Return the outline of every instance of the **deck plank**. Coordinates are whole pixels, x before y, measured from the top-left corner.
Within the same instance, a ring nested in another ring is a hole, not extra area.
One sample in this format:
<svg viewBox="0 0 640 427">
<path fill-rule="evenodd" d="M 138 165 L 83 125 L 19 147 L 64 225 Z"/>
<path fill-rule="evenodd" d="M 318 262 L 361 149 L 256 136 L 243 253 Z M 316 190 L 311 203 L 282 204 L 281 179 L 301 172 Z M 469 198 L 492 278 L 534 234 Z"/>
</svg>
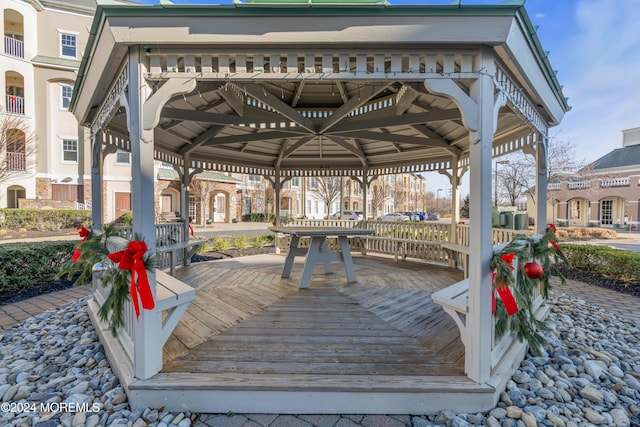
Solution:
<svg viewBox="0 0 640 427">
<path fill-rule="evenodd" d="M 355 256 L 354 260 L 358 283 L 346 284 L 339 264 L 334 264 L 334 274 L 324 275 L 321 267 L 315 272 L 309 289 L 299 289 L 297 285 L 303 261 L 297 260 L 290 279 L 279 278 L 285 258 L 278 255 L 261 255 L 253 257 L 200 263 L 183 269 L 180 278 L 198 289 L 196 297 L 165 348 L 165 363 L 163 371 L 171 374 L 194 373 L 205 375 L 280 375 L 287 377 L 299 375 L 405 376 L 462 375 L 464 350 L 452 321 L 430 298 L 430 293 L 460 280 L 462 273 L 455 270 L 421 264 Z"/>
</svg>

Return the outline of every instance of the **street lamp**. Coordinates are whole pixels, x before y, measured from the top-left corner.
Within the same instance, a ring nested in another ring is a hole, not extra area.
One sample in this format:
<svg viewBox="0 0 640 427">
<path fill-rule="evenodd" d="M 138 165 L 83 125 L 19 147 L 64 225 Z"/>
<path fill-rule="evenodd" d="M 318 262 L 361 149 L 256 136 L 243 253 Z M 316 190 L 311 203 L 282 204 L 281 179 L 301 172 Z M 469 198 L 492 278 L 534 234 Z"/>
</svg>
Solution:
<svg viewBox="0 0 640 427">
<path fill-rule="evenodd" d="M 495 169 L 494 190 L 494 201 L 495 207 L 498 207 L 498 164 L 508 165 L 511 162 L 508 160 L 503 160 L 501 161 L 496 161 L 495 164 Z"/>
<path fill-rule="evenodd" d="M 436 215 L 438 215 L 439 211 L 438 213 L 439 197 L 439 193 L 443 190 L 441 189 L 437 189 L 436 198 Z"/>
</svg>

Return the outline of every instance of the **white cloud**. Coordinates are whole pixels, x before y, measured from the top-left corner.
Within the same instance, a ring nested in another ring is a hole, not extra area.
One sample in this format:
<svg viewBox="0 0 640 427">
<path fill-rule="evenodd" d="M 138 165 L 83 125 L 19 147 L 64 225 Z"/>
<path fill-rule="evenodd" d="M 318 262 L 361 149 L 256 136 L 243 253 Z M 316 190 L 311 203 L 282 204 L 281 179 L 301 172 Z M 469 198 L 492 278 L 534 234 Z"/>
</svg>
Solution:
<svg viewBox="0 0 640 427">
<path fill-rule="evenodd" d="M 539 18 L 541 19 L 545 17 L 546 15 L 542 13 L 536 13 L 535 16 L 535 18 Z"/>
</svg>

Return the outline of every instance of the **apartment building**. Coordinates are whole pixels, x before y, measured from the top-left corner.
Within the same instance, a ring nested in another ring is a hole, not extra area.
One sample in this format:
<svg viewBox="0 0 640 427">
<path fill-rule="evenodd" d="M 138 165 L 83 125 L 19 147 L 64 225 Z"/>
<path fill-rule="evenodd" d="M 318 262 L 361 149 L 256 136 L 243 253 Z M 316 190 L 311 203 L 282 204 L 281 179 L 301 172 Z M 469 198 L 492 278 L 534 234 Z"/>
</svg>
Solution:
<svg viewBox="0 0 640 427">
<path fill-rule="evenodd" d="M 76 75 L 86 44 L 95 6 L 95 0 L 0 0 L 1 24 L 4 37 L 0 65 L 0 84 L 5 90 L 5 95 L 0 102 L 0 118 L 7 143 L 3 144 L 4 172 L 0 181 L 0 207 L 20 208 L 71 208 L 82 207 L 89 197 L 84 180 L 88 165 L 86 153 L 87 142 L 72 113 L 68 111 Z"/>
</svg>

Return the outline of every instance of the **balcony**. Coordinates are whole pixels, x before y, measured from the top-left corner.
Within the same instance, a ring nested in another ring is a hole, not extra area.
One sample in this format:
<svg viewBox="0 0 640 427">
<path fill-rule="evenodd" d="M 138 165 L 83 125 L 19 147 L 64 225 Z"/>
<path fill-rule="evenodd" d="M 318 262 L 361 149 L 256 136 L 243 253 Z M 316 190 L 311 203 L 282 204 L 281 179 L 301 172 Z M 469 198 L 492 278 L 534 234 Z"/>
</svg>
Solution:
<svg viewBox="0 0 640 427">
<path fill-rule="evenodd" d="M 12 95 L 6 95 L 6 99 L 5 103 L 6 107 L 5 109 L 7 113 L 11 113 L 16 114 L 23 115 L 25 114 L 24 103 L 24 98 L 20 96 Z"/>
<path fill-rule="evenodd" d="M 26 171 L 26 157 L 24 153 L 10 152 L 6 152 L 6 171 Z"/>
<path fill-rule="evenodd" d="M 4 38 L 4 50 L 5 54 L 16 57 L 20 58 L 24 58 L 24 42 L 15 38 L 6 36 Z"/>
</svg>

